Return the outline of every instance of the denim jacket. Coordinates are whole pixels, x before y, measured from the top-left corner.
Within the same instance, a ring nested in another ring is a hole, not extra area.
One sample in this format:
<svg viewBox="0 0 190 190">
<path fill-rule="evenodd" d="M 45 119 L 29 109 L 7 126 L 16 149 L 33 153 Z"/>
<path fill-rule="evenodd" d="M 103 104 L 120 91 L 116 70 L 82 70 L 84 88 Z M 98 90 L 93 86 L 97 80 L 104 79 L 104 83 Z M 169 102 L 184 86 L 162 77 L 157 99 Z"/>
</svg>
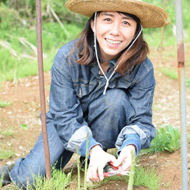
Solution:
<svg viewBox="0 0 190 190">
<path fill-rule="evenodd" d="M 103 94 L 104 88 L 107 81 L 99 75 L 99 69 L 97 64 L 93 65 L 81 65 L 76 63 L 76 59 L 78 59 L 77 51 L 71 53 L 71 51 L 75 45 L 75 39 L 62 47 L 55 56 L 51 71 L 51 77 L 52 75 L 50 94 L 49 107 L 49 111 L 47 114 L 47 122 L 52 121 L 65 148 L 73 152 L 79 152 L 80 155 L 85 156 L 87 138 L 88 136 L 88 152 L 94 145 L 99 144 L 93 137 L 93 135 L 87 123 L 83 117 L 83 113 L 87 110 L 89 104 Z M 155 135 L 155 128 L 152 122 L 152 106 L 155 83 L 153 67 L 151 61 L 147 58 L 145 61 L 135 67 L 130 75 L 127 74 L 123 77 L 120 73 L 115 73 L 110 80 L 108 88 L 119 88 L 126 89 L 128 93 L 130 103 L 133 109 L 134 115 L 127 124 L 123 128 L 118 136 L 115 146 L 120 150 L 128 144 L 135 144 L 137 151 L 137 155 L 141 148 L 146 148 L 150 147 L 150 143 Z M 108 78 L 111 75 L 112 71 L 108 71 L 106 74 Z M 113 60 L 110 65 L 115 63 Z"/>
</svg>

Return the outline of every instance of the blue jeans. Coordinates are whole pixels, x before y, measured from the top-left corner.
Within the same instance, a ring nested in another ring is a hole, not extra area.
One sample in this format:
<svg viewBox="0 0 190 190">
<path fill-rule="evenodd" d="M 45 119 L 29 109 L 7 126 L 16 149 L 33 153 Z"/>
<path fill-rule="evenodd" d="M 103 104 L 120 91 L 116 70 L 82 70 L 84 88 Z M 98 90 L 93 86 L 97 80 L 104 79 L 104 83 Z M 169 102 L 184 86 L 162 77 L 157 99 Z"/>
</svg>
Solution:
<svg viewBox="0 0 190 190">
<path fill-rule="evenodd" d="M 103 149 L 114 148 L 117 137 L 119 133 L 126 123 L 128 115 L 130 115 L 127 110 L 130 107 L 126 93 L 122 90 L 116 89 L 108 89 L 105 96 L 101 96 L 90 104 L 86 113 L 84 113 L 87 122 L 92 131 L 93 137 L 97 142 L 101 143 Z M 42 133 L 38 139 L 34 147 L 26 157 L 17 160 L 14 168 L 10 171 L 11 180 L 19 186 L 23 188 L 27 186 L 27 183 L 33 184 L 34 180 L 33 175 L 38 175 L 45 176 L 46 173 L 45 164 L 44 148 L 43 144 Z M 66 165 L 72 156 L 73 152 L 68 151 L 64 148 L 63 144 L 58 135 L 53 124 L 53 120 L 47 123 L 47 127 L 50 155 L 51 165 L 54 165 L 56 162 L 56 169 L 62 169 Z"/>
</svg>

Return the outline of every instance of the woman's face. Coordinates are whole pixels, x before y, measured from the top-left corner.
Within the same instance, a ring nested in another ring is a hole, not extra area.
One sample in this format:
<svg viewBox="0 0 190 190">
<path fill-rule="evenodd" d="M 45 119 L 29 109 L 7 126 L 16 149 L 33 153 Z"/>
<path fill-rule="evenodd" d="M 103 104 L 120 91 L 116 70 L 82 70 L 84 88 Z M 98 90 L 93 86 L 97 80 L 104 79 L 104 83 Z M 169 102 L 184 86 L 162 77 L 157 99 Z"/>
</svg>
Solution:
<svg viewBox="0 0 190 190">
<path fill-rule="evenodd" d="M 117 58 L 121 51 L 123 51 L 131 42 L 135 37 L 135 33 L 137 25 L 136 21 L 131 18 L 131 17 L 127 16 L 124 14 L 116 12 L 102 12 L 97 16 L 96 23 L 96 37 L 99 44 L 101 56 L 105 61 L 109 61 L 109 60 Z M 94 22 L 92 19 L 91 23 L 91 27 L 94 33 Z"/>
</svg>

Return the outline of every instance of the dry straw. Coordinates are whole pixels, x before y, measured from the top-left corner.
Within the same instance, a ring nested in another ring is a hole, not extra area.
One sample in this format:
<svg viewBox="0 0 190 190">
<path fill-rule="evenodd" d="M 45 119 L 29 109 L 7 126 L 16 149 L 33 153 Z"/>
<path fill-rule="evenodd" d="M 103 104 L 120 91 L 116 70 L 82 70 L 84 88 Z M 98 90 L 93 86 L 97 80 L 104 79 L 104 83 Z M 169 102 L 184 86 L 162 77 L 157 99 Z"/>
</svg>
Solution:
<svg viewBox="0 0 190 190">
<path fill-rule="evenodd" d="M 69 0 L 65 5 L 67 9 L 71 11 L 85 16 L 90 17 L 96 12 L 101 11 L 115 11 L 129 13 L 134 15 L 138 17 L 141 21 L 143 28 L 153 28 L 162 27 L 168 25 L 170 22 L 169 16 L 165 10 L 161 8 L 151 4 L 138 0 Z"/>
</svg>

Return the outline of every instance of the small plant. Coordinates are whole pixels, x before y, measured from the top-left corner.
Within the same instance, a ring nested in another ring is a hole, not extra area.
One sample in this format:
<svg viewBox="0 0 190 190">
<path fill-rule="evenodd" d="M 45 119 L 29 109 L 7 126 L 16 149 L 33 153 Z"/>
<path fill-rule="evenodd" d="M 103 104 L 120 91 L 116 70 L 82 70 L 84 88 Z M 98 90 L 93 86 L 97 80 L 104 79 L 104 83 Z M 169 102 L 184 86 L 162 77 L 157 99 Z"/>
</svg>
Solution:
<svg viewBox="0 0 190 190">
<path fill-rule="evenodd" d="M 168 134 L 169 142 L 168 146 L 164 149 L 168 150 L 169 152 L 173 152 L 179 149 L 180 147 L 180 133 L 178 128 L 174 127 L 173 127 L 169 125 L 170 126 L 166 126 L 166 133 Z"/>
<path fill-rule="evenodd" d="M 3 131 L 2 134 L 2 135 L 9 136 L 13 136 L 14 135 L 14 131 L 10 130 L 5 130 L 7 131 Z"/>
<path fill-rule="evenodd" d="M 2 149 L 0 152 L 0 160 L 2 160 L 10 158 L 15 154 L 15 152 L 10 150 L 6 150 Z"/>
<path fill-rule="evenodd" d="M 2 101 L 0 103 L 0 108 L 6 107 L 12 104 L 12 102 L 8 102 Z"/>
<path fill-rule="evenodd" d="M 20 127 L 25 130 L 29 129 L 27 128 L 29 127 L 25 124 L 20 124 Z"/>
<path fill-rule="evenodd" d="M 180 148 L 180 134 L 179 129 L 170 125 L 166 126 L 161 126 L 158 130 L 157 128 L 156 137 L 152 140 L 151 145 L 152 146 L 148 149 L 145 149 L 141 150 L 141 153 L 146 153 L 150 154 L 160 152 L 162 152 L 166 150 L 170 152 L 174 152 L 176 150 Z"/>
<path fill-rule="evenodd" d="M 137 168 L 137 166 L 135 170 L 134 182 L 134 186 L 142 186 L 146 187 L 150 190 L 157 190 L 160 186 L 161 182 L 161 178 L 158 176 L 157 175 L 156 170 L 155 172 L 155 168 L 149 168 L 145 169 L 142 167 Z"/>
<path fill-rule="evenodd" d="M 58 170 L 53 167 L 52 170 L 52 178 L 50 179 L 46 179 L 46 177 L 41 177 L 40 175 L 35 177 L 35 184 L 33 185 L 36 190 L 49 190 L 47 189 L 56 190 L 62 190 L 66 188 L 66 186 L 68 186 L 71 181 L 71 172 L 66 175 L 62 170 Z M 33 190 L 33 188 L 30 184 L 27 188 L 29 190 Z"/>
<path fill-rule="evenodd" d="M 170 184 L 170 182 L 169 182 L 163 186 L 165 186 L 165 188 L 169 188 Z"/>
</svg>

